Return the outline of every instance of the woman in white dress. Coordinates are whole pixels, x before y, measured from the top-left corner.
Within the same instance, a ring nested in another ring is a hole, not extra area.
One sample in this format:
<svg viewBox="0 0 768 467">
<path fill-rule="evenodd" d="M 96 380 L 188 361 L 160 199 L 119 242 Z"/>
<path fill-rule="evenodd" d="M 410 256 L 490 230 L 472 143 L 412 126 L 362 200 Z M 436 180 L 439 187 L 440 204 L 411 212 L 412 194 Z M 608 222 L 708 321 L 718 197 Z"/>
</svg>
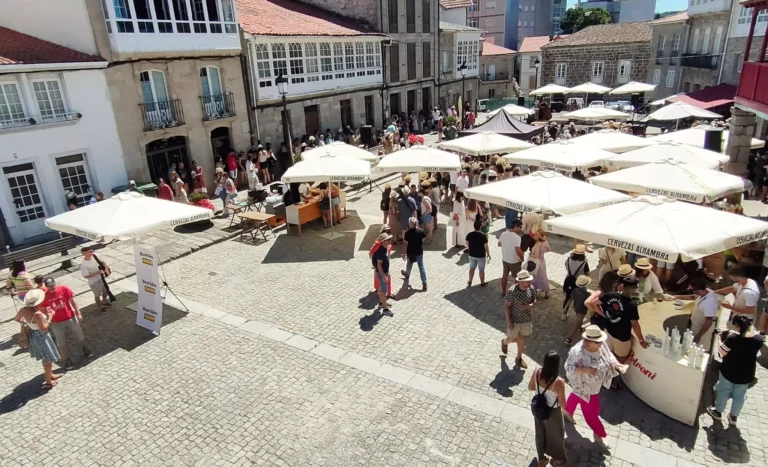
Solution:
<svg viewBox="0 0 768 467">
<path fill-rule="evenodd" d="M 466 237 L 470 232 L 474 231 L 474 223 L 477 218 L 480 207 L 478 205 L 477 201 L 473 199 L 467 201 L 465 213 L 464 226 L 463 224 L 464 229 L 462 233 L 462 241 L 466 244 Z"/>
<path fill-rule="evenodd" d="M 465 245 L 466 229 L 467 222 L 466 217 L 466 211 L 463 194 L 458 192 L 453 203 L 453 209 L 451 214 L 452 230 L 452 247 L 462 247 Z"/>
</svg>

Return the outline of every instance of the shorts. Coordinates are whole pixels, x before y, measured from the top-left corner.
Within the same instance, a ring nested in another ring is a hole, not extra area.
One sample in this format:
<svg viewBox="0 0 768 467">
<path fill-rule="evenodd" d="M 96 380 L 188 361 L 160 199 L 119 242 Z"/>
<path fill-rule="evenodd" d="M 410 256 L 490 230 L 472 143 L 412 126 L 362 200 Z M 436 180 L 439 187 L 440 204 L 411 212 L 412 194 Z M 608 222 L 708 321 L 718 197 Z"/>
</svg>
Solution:
<svg viewBox="0 0 768 467">
<path fill-rule="evenodd" d="M 523 234 L 521 238 L 521 250 L 524 252 L 528 250 L 532 249 L 536 242 L 534 238 L 527 234 Z"/>
<path fill-rule="evenodd" d="M 479 271 L 484 271 L 486 264 L 486 259 L 485 257 L 481 258 L 478 258 L 470 256 L 469 261 L 470 269 L 479 269 Z"/>
<path fill-rule="evenodd" d="M 84 335 L 81 326 L 75 317 L 68 320 L 59 322 L 52 322 L 50 326 L 57 345 L 60 347 L 66 344 L 66 335 L 70 334 L 76 343 L 80 343 L 84 341 Z"/>
<path fill-rule="evenodd" d="M 514 328 L 507 328 L 507 341 L 513 341 L 520 337 L 529 337 L 532 333 L 532 322 L 526 323 L 514 323 Z"/>
<path fill-rule="evenodd" d="M 625 357 L 629 355 L 631 351 L 631 346 L 632 340 L 625 341 L 621 341 L 617 339 L 610 335 L 608 335 L 608 345 L 610 350 L 618 357 Z"/>
<path fill-rule="evenodd" d="M 433 217 L 430 212 L 422 216 L 422 220 L 420 223 L 424 225 L 429 225 L 433 223 Z"/>
<path fill-rule="evenodd" d="M 100 280 L 93 283 L 90 283 L 89 286 L 91 290 L 96 298 L 99 298 L 103 296 L 105 292 L 104 285 L 101 279 L 98 279 Z"/>
<path fill-rule="evenodd" d="M 503 272 L 502 277 L 507 279 L 508 274 L 512 274 L 513 283 L 515 282 L 516 276 L 521 270 L 522 266 L 522 262 L 513 263 L 509 263 L 502 260 L 503 266 Z"/>
<path fill-rule="evenodd" d="M 333 197 L 331 201 L 331 205 L 335 207 L 340 205 L 340 199 L 337 197 Z"/>
<path fill-rule="evenodd" d="M 456 190 L 456 184 L 452 183 L 450 183 L 449 186 L 450 190 L 455 192 Z"/>
<path fill-rule="evenodd" d="M 675 264 L 674 262 L 670 262 L 658 261 L 657 263 L 657 267 L 659 268 L 663 268 L 669 270 L 674 270 Z"/>
<path fill-rule="evenodd" d="M 375 271 L 375 272 L 378 282 L 378 292 L 385 293 L 385 295 L 388 291 L 388 281 L 384 279 L 384 278 L 378 270 Z"/>
</svg>

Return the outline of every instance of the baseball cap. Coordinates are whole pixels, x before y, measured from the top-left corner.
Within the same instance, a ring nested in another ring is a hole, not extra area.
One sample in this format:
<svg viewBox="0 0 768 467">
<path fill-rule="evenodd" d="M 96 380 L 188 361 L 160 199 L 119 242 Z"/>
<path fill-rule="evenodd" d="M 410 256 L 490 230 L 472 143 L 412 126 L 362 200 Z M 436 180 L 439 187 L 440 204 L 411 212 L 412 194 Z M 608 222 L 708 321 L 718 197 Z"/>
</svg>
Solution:
<svg viewBox="0 0 768 467">
<path fill-rule="evenodd" d="M 54 278 L 50 276 L 46 277 L 45 276 L 44 283 L 45 287 L 52 288 L 50 287 L 55 287 L 56 283 Z"/>
</svg>

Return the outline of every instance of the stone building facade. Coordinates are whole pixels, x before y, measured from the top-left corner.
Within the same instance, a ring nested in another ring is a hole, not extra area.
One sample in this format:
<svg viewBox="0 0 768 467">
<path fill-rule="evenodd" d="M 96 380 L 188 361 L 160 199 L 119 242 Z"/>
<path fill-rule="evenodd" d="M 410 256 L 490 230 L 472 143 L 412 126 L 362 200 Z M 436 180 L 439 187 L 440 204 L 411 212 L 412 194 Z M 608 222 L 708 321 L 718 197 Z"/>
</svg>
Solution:
<svg viewBox="0 0 768 467">
<path fill-rule="evenodd" d="M 455 105 L 458 110 L 459 97 L 464 95 L 463 105 L 475 108 L 479 93 L 479 80 L 481 69 L 480 63 L 481 37 L 483 31 L 471 27 L 442 22 L 440 22 L 440 64 L 437 91 L 437 104 L 442 109 Z M 466 63 L 466 68 L 463 72 L 458 69 L 462 63 Z"/>
<path fill-rule="evenodd" d="M 729 7 L 719 10 L 707 10 L 703 12 L 689 10 L 689 31 L 685 49 L 682 59 L 682 77 L 680 91 L 686 93 L 696 91 L 702 88 L 714 86 L 719 84 L 726 39 L 728 32 Z"/>
<path fill-rule="evenodd" d="M 515 51 L 501 47 L 495 44 L 485 42 L 482 46 L 482 50 L 480 56 L 479 94 L 478 98 L 481 99 L 512 97 L 517 97 L 519 88 L 516 87 L 514 64 L 517 53 Z"/>
<path fill-rule="evenodd" d="M 540 68 L 542 86 L 553 83 L 571 87 L 587 82 L 591 82 L 609 87 L 616 87 L 631 81 L 643 81 L 647 78 L 651 54 L 651 28 L 649 22 L 638 22 L 595 26 L 591 26 L 573 34 L 552 42 L 542 47 L 542 62 Z"/>
<path fill-rule="evenodd" d="M 681 78 L 681 57 L 688 33 L 688 17 L 686 11 L 651 22 L 652 31 L 651 62 L 648 69 L 648 74 L 644 81 L 656 85 L 656 90 L 646 96 L 656 100 L 665 98 L 679 93 Z"/>
</svg>

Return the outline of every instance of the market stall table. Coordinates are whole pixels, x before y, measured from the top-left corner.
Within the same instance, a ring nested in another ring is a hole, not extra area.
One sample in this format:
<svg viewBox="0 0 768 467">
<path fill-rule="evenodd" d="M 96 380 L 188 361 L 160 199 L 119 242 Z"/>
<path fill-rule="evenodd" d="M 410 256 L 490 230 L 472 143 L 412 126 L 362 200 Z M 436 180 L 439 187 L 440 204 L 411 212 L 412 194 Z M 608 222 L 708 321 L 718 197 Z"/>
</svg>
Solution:
<svg viewBox="0 0 768 467">
<path fill-rule="evenodd" d="M 688 357 L 681 355 L 671 358 L 665 354 L 664 339 L 668 328 L 673 330 L 676 325 L 681 335 L 685 333 L 693 306 L 693 301 L 684 301 L 681 309 L 676 309 L 672 301 L 646 303 L 639 306 L 639 323 L 646 339 L 650 344 L 648 348 L 643 348 L 636 337 L 632 335 L 632 349 L 628 361 L 629 369 L 623 376 L 623 380 L 628 388 L 641 400 L 651 407 L 676 420 L 691 426 L 695 424 L 698 416 L 701 397 L 712 348 L 717 345 L 717 339 L 713 339 L 714 324 L 699 342 L 707 349 L 699 369 L 688 366 Z M 649 341 L 649 335 L 661 339 L 662 345 L 658 347 Z M 725 326 L 719 322 L 729 314 L 718 309 L 718 326 Z"/>
<path fill-rule="evenodd" d="M 252 212 L 243 212 L 237 215 L 243 222 L 243 227 L 240 238 L 242 240 L 244 234 L 249 233 L 255 241 L 256 235 L 254 231 L 261 233 L 266 242 L 267 238 L 265 234 L 265 227 L 269 228 L 273 235 L 277 237 L 272 228 L 271 222 L 275 217 L 275 215 L 264 213 L 250 211 Z"/>
<path fill-rule="evenodd" d="M 306 224 L 315 220 L 321 218 L 321 211 L 319 205 L 319 201 L 311 201 L 297 203 L 286 207 L 286 225 L 289 231 L 292 225 L 297 227 L 299 236 L 301 235 L 302 225 Z M 346 210 L 346 193 L 341 189 L 339 193 L 340 203 L 340 208 L 342 212 L 342 220 L 348 217 Z"/>
</svg>

